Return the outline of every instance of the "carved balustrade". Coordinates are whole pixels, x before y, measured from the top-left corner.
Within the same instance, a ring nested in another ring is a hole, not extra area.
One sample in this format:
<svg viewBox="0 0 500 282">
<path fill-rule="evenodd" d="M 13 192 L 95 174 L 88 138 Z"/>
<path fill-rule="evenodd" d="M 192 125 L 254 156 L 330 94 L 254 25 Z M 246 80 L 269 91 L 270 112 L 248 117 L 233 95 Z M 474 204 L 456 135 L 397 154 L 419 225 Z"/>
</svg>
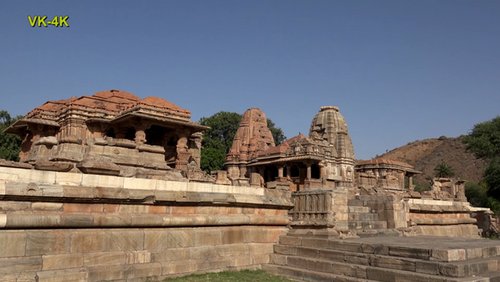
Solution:
<svg viewBox="0 0 500 282">
<path fill-rule="evenodd" d="M 325 227 L 328 228 L 334 226 L 335 221 L 334 217 L 335 213 L 332 209 L 333 199 L 333 192 L 330 190 L 310 190 L 306 191 L 292 192 L 292 202 L 294 203 L 294 207 L 290 212 L 292 219 L 291 224 L 297 226 Z"/>
</svg>

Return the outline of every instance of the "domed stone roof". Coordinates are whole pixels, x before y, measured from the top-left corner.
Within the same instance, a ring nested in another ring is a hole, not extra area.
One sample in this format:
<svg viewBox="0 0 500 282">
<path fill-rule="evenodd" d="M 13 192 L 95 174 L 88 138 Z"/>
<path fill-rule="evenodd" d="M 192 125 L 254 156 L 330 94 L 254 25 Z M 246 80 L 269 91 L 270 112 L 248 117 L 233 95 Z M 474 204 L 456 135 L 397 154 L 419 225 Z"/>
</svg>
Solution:
<svg viewBox="0 0 500 282">
<path fill-rule="evenodd" d="M 313 119 L 310 126 L 309 137 L 315 141 L 325 141 L 336 148 L 336 152 L 339 157 L 354 159 L 354 152 L 352 143 L 344 117 L 340 114 L 338 106 L 323 106 Z"/>
</svg>

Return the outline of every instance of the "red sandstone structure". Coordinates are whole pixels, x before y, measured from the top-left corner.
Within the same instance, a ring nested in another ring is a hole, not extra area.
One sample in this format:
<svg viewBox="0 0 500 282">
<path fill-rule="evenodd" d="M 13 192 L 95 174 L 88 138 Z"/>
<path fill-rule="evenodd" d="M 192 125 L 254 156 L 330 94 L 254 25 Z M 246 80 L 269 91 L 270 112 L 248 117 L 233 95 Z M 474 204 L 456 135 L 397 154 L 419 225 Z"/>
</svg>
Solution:
<svg viewBox="0 0 500 282">
<path fill-rule="evenodd" d="M 208 128 L 191 121 L 189 111 L 161 98 L 151 97 L 141 99 L 130 93 L 117 90 L 111 90 L 97 93 L 91 96 L 73 97 L 68 99 L 48 102 L 36 108 L 8 128 L 6 132 L 17 134 L 23 139 L 20 157 L 21 162 L 32 164 L 38 169 L 65 171 L 80 171 L 88 173 L 129 176 L 141 175 L 179 179 L 179 175 L 167 172 L 173 168 L 193 178 L 199 169 L 202 132 Z M 192 170 L 187 169 L 190 163 Z"/>
<path fill-rule="evenodd" d="M 265 114 L 257 108 L 250 109 L 245 112 L 239 128 L 235 136 L 232 147 L 227 156 L 226 164 L 230 178 L 251 177 L 251 185 L 260 185 L 264 182 L 270 185 L 289 185 L 292 191 L 299 191 L 315 188 L 334 188 L 342 186 L 351 187 L 354 179 L 354 155 L 352 143 L 348 133 L 347 126 L 343 117 L 339 112 L 338 108 L 333 106 L 326 106 L 321 108 L 312 121 L 308 137 L 300 134 L 287 140 L 276 147 L 271 133 L 267 126 Z"/>
<path fill-rule="evenodd" d="M 265 114 L 254 107 L 245 112 L 226 160 L 227 171 L 219 171 L 215 179 L 199 170 L 202 134 L 208 128 L 191 121 L 189 111 L 160 98 L 140 98 L 124 91 L 110 90 L 83 97 L 48 102 L 32 111 L 6 130 L 23 138 L 20 164 L 0 160 L 0 281 L 133 281 L 156 280 L 193 273 L 248 268 L 260 268 L 300 280 L 317 281 L 479 281 L 500 276 L 500 247 L 496 242 L 477 240 L 479 231 L 470 213 L 485 211 L 472 208 L 465 198 L 463 180 L 435 179 L 431 191 L 419 193 L 413 190 L 412 177 L 419 172 L 408 164 L 382 159 L 355 162 L 354 152 L 346 121 L 336 106 L 325 106 L 314 116 L 307 136 L 300 134 L 276 145 L 268 128 Z M 455 240 L 450 237 L 469 237 Z"/>
</svg>

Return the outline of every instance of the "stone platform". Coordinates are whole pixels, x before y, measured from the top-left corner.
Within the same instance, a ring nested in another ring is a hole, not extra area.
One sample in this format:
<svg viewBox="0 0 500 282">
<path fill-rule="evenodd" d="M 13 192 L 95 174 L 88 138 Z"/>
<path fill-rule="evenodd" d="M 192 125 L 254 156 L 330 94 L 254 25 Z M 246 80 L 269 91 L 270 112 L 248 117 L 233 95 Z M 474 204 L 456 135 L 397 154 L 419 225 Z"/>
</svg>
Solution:
<svg viewBox="0 0 500 282">
<path fill-rule="evenodd" d="M 457 238 L 424 236 L 410 237 L 378 236 L 380 237 L 356 238 L 342 240 L 338 239 L 330 239 L 320 236 L 292 236 L 288 235 L 280 237 L 280 242 L 275 246 L 274 253 L 271 258 L 271 263 L 264 268 L 273 273 L 304 281 L 477 281 L 500 281 L 500 270 L 498 265 L 500 261 L 500 241 L 484 239 Z"/>
</svg>

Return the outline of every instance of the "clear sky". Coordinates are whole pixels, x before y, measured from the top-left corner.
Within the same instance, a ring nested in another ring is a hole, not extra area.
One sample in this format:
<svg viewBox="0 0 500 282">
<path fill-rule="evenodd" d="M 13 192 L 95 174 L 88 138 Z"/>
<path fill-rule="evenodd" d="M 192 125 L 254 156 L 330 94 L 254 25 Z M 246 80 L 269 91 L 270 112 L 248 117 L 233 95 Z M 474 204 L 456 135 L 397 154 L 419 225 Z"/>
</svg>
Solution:
<svg viewBox="0 0 500 282">
<path fill-rule="evenodd" d="M 172 1 L 0 1 L 0 109 L 6 109 L 13 115 L 23 115 L 45 101 L 92 94 L 97 91 L 109 89 L 123 89 L 141 97 L 158 96 L 191 110 L 194 121 L 222 110 L 242 113 L 249 107 L 259 107 L 290 137 L 302 132 L 307 133 L 312 118 L 322 105 L 337 105 L 347 120 L 357 159 L 366 159 L 417 139 L 465 134 L 478 122 L 489 120 L 500 114 L 500 1 L 420 0 L 416 1 L 346 1 L 240 0 L 220 1 L 200 0 Z M 31 28 L 28 19 L 28 15 L 69 16 L 69 28 Z"/>
</svg>

